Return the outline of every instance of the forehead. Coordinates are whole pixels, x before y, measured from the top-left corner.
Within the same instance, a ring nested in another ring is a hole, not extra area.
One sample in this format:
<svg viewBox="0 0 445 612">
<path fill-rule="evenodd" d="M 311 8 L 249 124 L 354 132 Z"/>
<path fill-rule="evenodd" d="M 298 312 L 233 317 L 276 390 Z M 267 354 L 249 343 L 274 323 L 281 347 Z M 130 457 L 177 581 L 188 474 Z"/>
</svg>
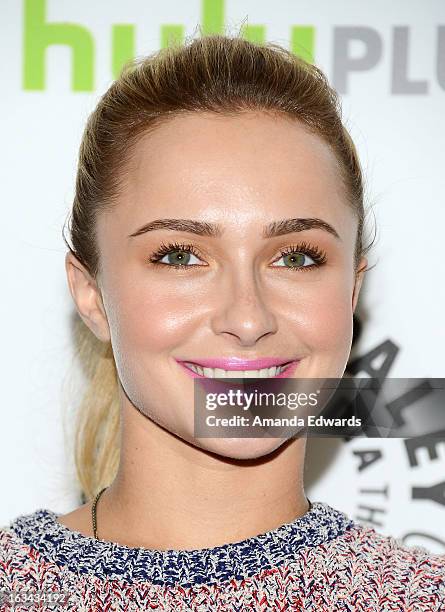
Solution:
<svg viewBox="0 0 445 612">
<path fill-rule="evenodd" d="M 140 224 L 161 217 L 186 217 L 226 223 L 238 227 L 240 223 L 262 223 L 282 217 L 318 216 L 338 225 L 351 213 L 347 206 L 338 163 L 331 149 L 319 136 L 312 134 L 299 121 L 263 112 L 246 112 L 232 116 L 227 116 L 201 112 L 182 115 L 169 120 L 140 138 L 132 153 L 114 217 L 117 225 L 131 229 Z"/>
</svg>

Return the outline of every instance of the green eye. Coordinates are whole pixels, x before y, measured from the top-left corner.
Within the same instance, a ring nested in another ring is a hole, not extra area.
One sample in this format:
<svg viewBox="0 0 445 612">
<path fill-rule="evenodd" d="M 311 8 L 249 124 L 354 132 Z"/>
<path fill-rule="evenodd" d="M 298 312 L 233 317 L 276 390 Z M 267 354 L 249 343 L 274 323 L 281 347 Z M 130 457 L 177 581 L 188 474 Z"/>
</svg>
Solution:
<svg viewBox="0 0 445 612">
<path fill-rule="evenodd" d="M 310 245 L 306 242 L 302 242 L 301 244 L 289 246 L 281 252 L 281 257 L 275 261 L 279 267 L 285 267 L 289 269 L 307 271 L 323 265 L 327 260 L 326 253 L 315 246 Z"/>
<path fill-rule="evenodd" d="M 278 263 L 278 267 L 286 267 L 292 269 L 309 268 L 314 266 L 312 265 L 316 265 L 313 259 L 304 253 L 298 252 L 291 252 L 289 253 L 282 253 L 282 256 L 277 262 L 283 261 L 285 263 Z M 305 264 L 305 263 L 307 257 L 313 263 Z"/>
<path fill-rule="evenodd" d="M 177 268 L 190 268 L 203 264 L 196 249 L 192 245 L 186 244 L 171 243 L 169 244 L 161 244 L 160 248 L 151 256 L 149 260 L 152 263 Z"/>
<path fill-rule="evenodd" d="M 188 244 L 171 243 L 169 244 L 161 244 L 160 248 L 148 259 L 152 263 L 178 269 L 179 268 L 192 268 L 205 266 L 202 257 L 192 244 Z M 327 262 L 326 253 L 317 248 L 305 242 L 300 243 L 302 244 L 289 246 L 285 250 L 281 252 L 281 257 L 274 262 L 279 267 L 285 267 L 292 270 L 301 270 L 306 271 L 320 266 Z M 310 262 L 305 262 L 307 257 Z"/>
<path fill-rule="evenodd" d="M 285 265 L 287 265 L 290 267 L 300 267 L 304 265 L 304 263 L 306 255 L 305 255 L 301 253 L 289 253 L 291 254 L 287 254 L 283 257 L 283 261 L 285 261 Z"/>
<path fill-rule="evenodd" d="M 186 265 L 190 262 L 191 255 L 190 253 L 183 251 L 172 251 L 166 255 L 169 264 L 176 265 Z"/>
</svg>

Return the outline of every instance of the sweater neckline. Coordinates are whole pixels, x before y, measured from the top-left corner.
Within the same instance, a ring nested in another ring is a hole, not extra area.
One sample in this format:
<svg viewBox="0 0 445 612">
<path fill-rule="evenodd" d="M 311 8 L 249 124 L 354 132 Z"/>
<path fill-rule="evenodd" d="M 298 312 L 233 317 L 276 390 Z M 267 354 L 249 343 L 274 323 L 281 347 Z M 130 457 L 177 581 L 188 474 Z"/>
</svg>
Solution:
<svg viewBox="0 0 445 612">
<path fill-rule="evenodd" d="M 147 582 L 164 586 L 173 585 L 186 587 L 204 583 L 209 584 L 247 578 L 297 558 L 300 549 L 322 545 L 343 534 L 356 524 L 346 514 L 324 502 L 315 501 L 305 514 L 270 531 L 239 541 L 215 547 L 191 550 L 160 550 L 138 547 L 134 548 L 104 540 L 97 540 L 70 529 L 57 520 L 60 515 L 49 509 L 39 509 L 30 514 L 18 516 L 11 524 L 12 531 L 26 544 L 38 552 L 45 560 L 67 568 L 77 574 L 89 574 L 103 580 L 121 580 L 127 582 Z"/>
</svg>

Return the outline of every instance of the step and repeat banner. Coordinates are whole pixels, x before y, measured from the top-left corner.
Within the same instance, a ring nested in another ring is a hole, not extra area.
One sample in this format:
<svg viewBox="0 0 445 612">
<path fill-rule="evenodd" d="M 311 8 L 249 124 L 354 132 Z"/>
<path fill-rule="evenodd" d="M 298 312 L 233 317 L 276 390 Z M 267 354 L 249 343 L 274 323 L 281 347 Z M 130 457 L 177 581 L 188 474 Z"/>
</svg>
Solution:
<svg viewBox="0 0 445 612">
<path fill-rule="evenodd" d="M 85 120 L 127 59 L 147 54 L 167 45 L 172 35 L 179 38 L 196 34 L 198 23 L 204 32 L 234 34 L 242 27 L 251 40 L 275 42 L 318 64 L 341 95 L 344 119 L 358 148 L 366 178 L 368 236 L 377 228 L 377 239 L 369 256 L 370 266 L 357 313 L 360 331 L 353 348 L 354 376 L 408 377 L 418 384 L 424 379 L 445 377 L 445 281 L 443 252 L 445 219 L 445 4 L 440 0 L 375 0 L 371 2 L 312 0 L 231 0 L 107 0 L 2 0 L 0 21 L 2 138 L 2 241 L 1 359 L 2 389 L 0 463 L 2 496 L 0 524 L 42 506 L 64 513 L 79 505 L 72 456 L 73 435 L 62 420 L 67 388 L 63 383 L 71 366 L 73 305 L 65 277 L 62 227 L 72 202 L 78 149 Z M 309 438 L 304 482 L 309 499 L 325 501 L 381 532 L 445 555 L 445 430 L 442 435 L 392 439 L 362 438 Z M 415 395 L 395 399 L 421 421 L 425 396 Z"/>
</svg>

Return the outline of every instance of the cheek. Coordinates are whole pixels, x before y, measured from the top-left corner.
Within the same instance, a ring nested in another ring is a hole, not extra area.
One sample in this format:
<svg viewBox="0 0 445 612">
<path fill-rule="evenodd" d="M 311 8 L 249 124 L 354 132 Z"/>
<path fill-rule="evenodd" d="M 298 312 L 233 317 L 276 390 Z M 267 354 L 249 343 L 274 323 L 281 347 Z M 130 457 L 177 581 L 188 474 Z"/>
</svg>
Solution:
<svg viewBox="0 0 445 612">
<path fill-rule="evenodd" d="M 350 349 L 350 345 L 352 341 L 352 286 L 342 277 L 337 275 L 331 279 L 305 286 L 288 305 L 289 312 L 288 319 L 296 333 L 308 348 L 318 352 L 343 352 Z"/>
<path fill-rule="evenodd" d="M 147 353 L 159 354 L 185 342 L 190 335 L 199 301 L 196 295 L 192 292 L 182 291 L 180 295 L 172 282 L 170 287 L 159 283 L 151 285 L 141 285 L 136 289 L 134 285 L 119 284 L 119 294 L 114 293 L 113 301 L 114 305 L 111 320 L 113 344 L 128 354 Z"/>
<path fill-rule="evenodd" d="M 155 289 L 147 284 L 116 281 L 112 299 L 113 305 L 108 315 L 115 361 L 121 383 L 131 402 L 146 414 L 165 427 L 171 429 L 166 412 L 160 414 L 156 407 L 164 401 L 166 394 L 166 377 L 171 376 L 171 363 L 166 358 L 179 346 L 185 345 L 193 335 L 192 328 L 196 310 L 193 306 L 193 296 L 187 297 L 157 284 Z M 193 388 L 189 387 L 190 398 L 183 395 L 182 399 L 193 402 Z M 178 424 L 184 416 L 176 415 Z"/>
<path fill-rule="evenodd" d="M 351 297 L 349 292 L 343 291 L 341 287 L 335 287 L 332 291 L 327 292 L 324 300 L 321 298 L 314 309 L 312 321 L 311 322 L 313 336 L 317 339 L 319 344 L 331 348 L 344 342 L 348 343 L 352 328 L 352 316 Z"/>
</svg>

